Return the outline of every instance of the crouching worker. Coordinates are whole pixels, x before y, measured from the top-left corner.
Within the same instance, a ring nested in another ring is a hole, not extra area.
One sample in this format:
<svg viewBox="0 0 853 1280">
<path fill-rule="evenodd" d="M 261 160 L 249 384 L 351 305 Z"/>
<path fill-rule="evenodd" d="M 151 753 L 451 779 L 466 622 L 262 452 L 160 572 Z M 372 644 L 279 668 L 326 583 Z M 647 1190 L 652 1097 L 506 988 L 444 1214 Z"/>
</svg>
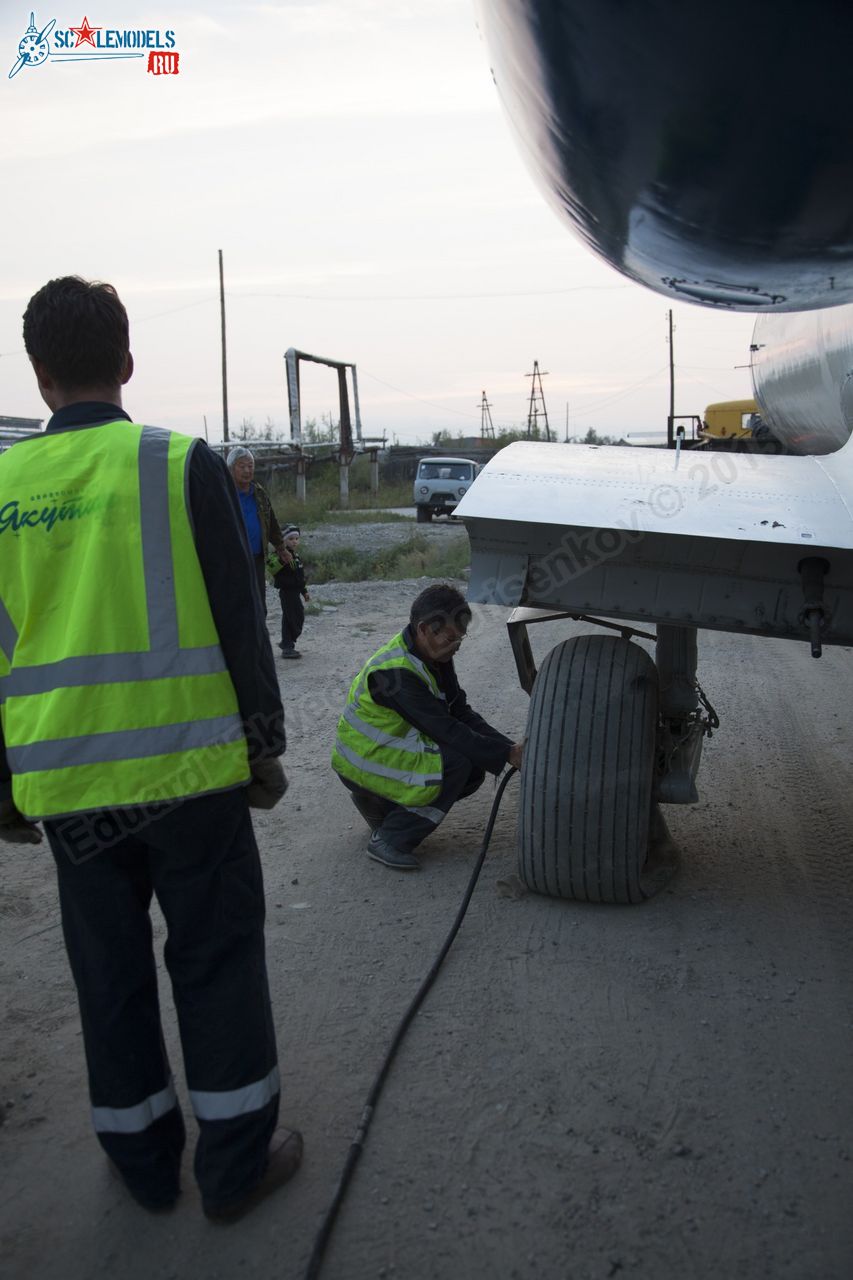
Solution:
<svg viewBox="0 0 853 1280">
<path fill-rule="evenodd" d="M 488 772 L 498 774 L 507 763 L 520 768 L 523 748 L 490 726 L 470 707 L 456 677 L 453 658 L 464 639 L 472 612 L 460 591 L 444 583 L 425 589 L 412 604 L 409 625 L 374 653 L 353 681 L 339 725 L 331 762 L 372 831 L 367 850 L 370 857 L 393 869 L 412 870 L 420 868 L 414 849 L 438 826 L 456 801 L 477 791 Z"/>
</svg>

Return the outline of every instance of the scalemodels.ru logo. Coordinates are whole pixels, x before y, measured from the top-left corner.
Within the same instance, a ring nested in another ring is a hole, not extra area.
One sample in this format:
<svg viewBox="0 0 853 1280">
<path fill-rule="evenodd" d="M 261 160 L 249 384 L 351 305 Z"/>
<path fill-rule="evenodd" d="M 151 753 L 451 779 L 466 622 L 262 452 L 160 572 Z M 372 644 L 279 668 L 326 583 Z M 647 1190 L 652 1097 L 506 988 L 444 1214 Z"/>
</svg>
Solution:
<svg viewBox="0 0 853 1280">
<path fill-rule="evenodd" d="M 39 66 L 50 60 L 56 62 L 128 59 L 147 59 L 146 72 L 156 75 L 178 74 L 180 69 L 174 31 L 146 28 L 115 28 L 104 25 L 93 26 L 86 15 L 79 26 L 59 27 L 54 17 L 40 29 L 36 21 L 35 12 L 31 12 L 29 26 L 19 42 L 17 59 L 9 72 L 10 80 L 23 69 Z"/>
</svg>

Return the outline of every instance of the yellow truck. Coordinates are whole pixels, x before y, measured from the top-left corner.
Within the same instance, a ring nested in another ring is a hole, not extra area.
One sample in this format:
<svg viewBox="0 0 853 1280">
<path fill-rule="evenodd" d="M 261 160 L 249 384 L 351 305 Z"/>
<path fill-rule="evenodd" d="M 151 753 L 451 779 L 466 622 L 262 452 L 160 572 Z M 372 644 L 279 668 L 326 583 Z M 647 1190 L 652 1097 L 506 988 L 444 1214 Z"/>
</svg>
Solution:
<svg viewBox="0 0 853 1280">
<path fill-rule="evenodd" d="M 697 434 L 699 439 L 710 443 L 730 439 L 760 438 L 761 417 L 757 403 L 753 398 L 712 403 L 707 406 Z"/>
<path fill-rule="evenodd" d="M 764 452 L 769 450 L 780 451 L 780 445 L 763 419 L 757 402 L 754 398 L 717 402 L 707 405 L 703 415 L 676 415 L 670 420 L 669 443 L 672 448 L 679 435 L 687 447 L 725 450 L 729 449 Z"/>
</svg>

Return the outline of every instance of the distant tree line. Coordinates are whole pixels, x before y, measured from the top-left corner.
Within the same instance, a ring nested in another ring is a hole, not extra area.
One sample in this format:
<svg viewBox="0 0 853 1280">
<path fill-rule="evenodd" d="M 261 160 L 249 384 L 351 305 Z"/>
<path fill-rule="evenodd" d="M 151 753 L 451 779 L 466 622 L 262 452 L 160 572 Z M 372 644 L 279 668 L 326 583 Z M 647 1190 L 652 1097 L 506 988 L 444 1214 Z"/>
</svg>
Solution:
<svg viewBox="0 0 853 1280">
<path fill-rule="evenodd" d="M 279 428 L 269 416 L 263 425 L 257 428 L 252 418 L 245 416 L 231 434 L 235 442 L 273 442 L 289 438 L 289 428 Z M 311 445 L 337 442 L 339 437 L 339 421 L 334 419 L 330 413 L 321 414 L 319 421 L 314 418 L 307 419 L 302 426 L 302 438 L 304 443 Z M 541 428 L 534 426 L 529 436 L 525 428 L 508 429 L 495 433 L 495 449 L 501 448 L 515 441 L 534 440 L 544 440 L 544 434 Z M 626 440 L 597 432 L 591 426 L 584 435 L 570 435 L 567 442 L 591 445 L 627 445 Z M 436 447 L 464 449 L 471 438 L 460 431 L 454 435 L 448 430 L 439 430 L 432 433 L 431 444 Z M 552 433 L 553 442 L 560 442 L 556 433 Z M 426 442 L 417 441 L 418 446 Z"/>
<path fill-rule="evenodd" d="M 269 416 L 261 427 L 257 427 L 251 417 L 244 417 L 237 428 L 231 431 L 233 440 L 240 443 L 282 441 L 289 438 L 291 428 L 279 428 Z M 303 443 L 312 444 L 319 444 L 338 441 L 339 423 L 333 420 L 331 414 L 323 414 L 318 425 L 317 419 L 307 419 L 302 428 Z"/>
<path fill-rule="evenodd" d="M 497 432 L 495 438 L 496 448 L 501 448 L 513 442 L 531 440 L 544 441 L 545 437 L 543 430 L 537 425 L 531 429 L 529 436 L 526 428 L 509 429 Z M 568 436 L 568 442 L 592 445 L 627 445 L 627 440 L 599 433 L 591 426 L 583 436 L 573 435 Z M 461 448 L 465 446 L 463 442 L 471 438 L 458 431 L 454 437 L 449 430 L 440 430 L 432 433 L 431 442 L 433 446 L 446 447 L 456 444 Z M 556 432 L 551 432 L 552 442 L 562 442 Z"/>
</svg>

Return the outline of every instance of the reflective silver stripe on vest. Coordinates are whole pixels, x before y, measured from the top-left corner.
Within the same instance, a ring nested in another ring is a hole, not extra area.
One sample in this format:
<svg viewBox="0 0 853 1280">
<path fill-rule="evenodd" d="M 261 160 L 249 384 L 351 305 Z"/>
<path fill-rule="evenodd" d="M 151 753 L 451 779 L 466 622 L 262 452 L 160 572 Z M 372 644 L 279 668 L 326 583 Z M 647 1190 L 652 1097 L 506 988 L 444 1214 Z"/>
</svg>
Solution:
<svg viewBox="0 0 853 1280">
<path fill-rule="evenodd" d="M 180 649 L 169 506 L 169 431 L 144 425 L 140 435 L 138 463 L 142 555 L 150 649 L 146 651 L 78 656 L 56 662 L 16 668 L 0 680 L 0 703 L 10 697 L 35 695 L 59 689 L 223 673 L 227 668 L 219 644 Z M 197 721 L 55 739 L 7 748 L 7 760 L 12 771 L 18 774 L 172 754 L 237 742 L 245 735 L 240 717 L 235 714 Z M 5 609 L 0 607 L 0 645 L 18 637 Z M 184 482 L 186 486 L 190 449 L 185 460 Z"/>
<path fill-rule="evenodd" d="M 347 704 L 342 715 L 343 719 L 360 733 L 379 745 L 391 747 L 402 750 L 407 750 L 420 754 L 424 748 L 419 732 L 413 728 L 402 738 L 385 732 L 360 718 L 356 711 L 357 704 Z"/>
<path fill-rule="evenodd" d="M 402 806 L 408 812 L 416 816 L 424 818 L 438 825 L 446 817 L 446 813 L 442 810 L 432 806 Z"/>
<path fill-rule="evenodd" d="M 368 677 L 371 672 L 386 665 L 389 660 L 407 658 L 408 652 L 404 649 L 399 648 L 391 650 L 387 650 L 372 656 L 360 671 L 360 687 L 368 687 Z M 397 668 L 389 668 L 390 671 Z"/>
<path fill-rule="evenodd" d="M 139 478 L 141 538 L 148 617 L 150 646 L 152 650 L 178 649 L 178 621 L 172 553 L 168 474 L 168 458 L 171 433 L 159 428 L 144 426 L 141 431 L 139 450 Z"/>
<path fill-rule="evenodd" d="M 276 1097 L 280 1089 L 279 1071 L 277 1065 L 261 1080 L 237 1089 L 225 1091 L 210 1091 L 188 1090 L 194 1113 L 199 1120 L 220 1120 L 229 1119 L 261 1109 Z"/>
<path fill-rule="evenodd" d="M 419 671 L 422 677 L 437 697 L 445 697 L 440 692 L 436 692 L 437 682 L 436 678 L 429 673 L 425 663 L 410 650 L 406 650 L 406 654 L 409 660 Z"/>
<path fill-rule="evenodd" d="M 434 697 L 446 702 L 446 695 L 437 688 L 437 681 L 430 674 L 424 662 L 408 649 L 399 647 L 394 649 L 381 651 L 372 657 L 362 669 L 365 684 L 370 673 L 386 664 L 388 660 L 401 658 L 410 661 L 418 670 L 421 676 L 427 684 Z M 399 669 L 390 666 L 389 670 Z M 410 669 L 404 666 L 403 670 Z"/>
<path fill-rule="evenodd" d="M 1 598 L 0 600 L 0 649 L 11 664 L 18 639 L 18 633 Z"/>
<path fill-rule="evenodd" d="M 94 1127 L 97 1132 L 114 1132 L 127 1134 L 141 1132 L 149 1127 L 177 1105 L 177 1097 L 172 1079 L 164 1089 L 133 1106 L 124 1108 L 92 1107 L 92 1115 Z"/>
<path fill-rule="evenodd" d="M 375 666 L 380 665 L 390 659 L 401 658 L 405 658 L 410 655 L 405 648 L 398 647 L 390 650 L 383 650 L 372 656 L 365 665 L 364 670 L 366 671 L 371 669 Z"/>
<path fill-rule="evenodd" d="M 232 743 L 243 737 L 242 721 L 238 715 L 227 715 L 204 720 L 43 741 L 21 746 L 5 746 L 11 772 L 18 774 L 76 766 L 128 760 L 174 753 Z"/>
<path fill-rule="evenodd" d="M 335 745 L 336 752 L 361 772 L 378 776 L 401 782 L 409 785 L 418 786 L 440 785 L 442 780 L 441 773 L 433 774 L 412 773 L 381 765 L 371 758 L 362 758 L 348 748 L 338 739 Z"/>
<path fill-rule="evenodd" d="M 222 652 L 217 645 L 164 652 L 147 651 L 72 657 L 52 663 L 19 668 L 0 678 L 0 703 L 9 697 L 39 694 L 62 688 L 222 673 L 226 668 Z"/>
</svg>

